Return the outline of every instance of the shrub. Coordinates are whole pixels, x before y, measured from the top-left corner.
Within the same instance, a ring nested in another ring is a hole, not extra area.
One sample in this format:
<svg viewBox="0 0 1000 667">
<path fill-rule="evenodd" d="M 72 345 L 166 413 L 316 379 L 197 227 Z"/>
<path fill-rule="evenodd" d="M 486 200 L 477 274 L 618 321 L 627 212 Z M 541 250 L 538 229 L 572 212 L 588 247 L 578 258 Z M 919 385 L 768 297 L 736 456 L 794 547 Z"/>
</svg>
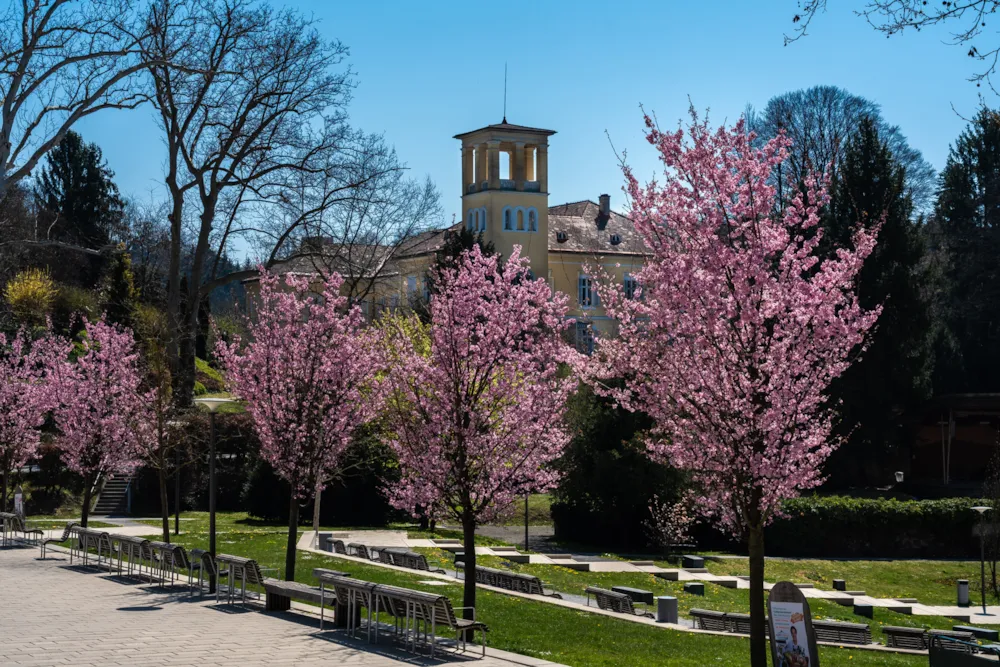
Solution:
<svg viewBox="0 0 1000 667">
<path fill-rule="evenodd" d="M 193 389 L 194 396 L 201 396 L 209 392 L 206 387 L 203 383 L 199 381 L 195 381 Z"/>
<path fill-rule="evenodd" d="M 52 314 L 53 326 L 56 330 L 73 337 L 82 329 L 81 317 L 93 319 L 99 316 L 97 297 L 93 292 L 77 287 L 60 283 L 53 307 Z"/>
<path fill-rule="evenodd" d="M 195 358 L 196 372 L 196 394 L 199 383 L 204 389 L 203 393 L 207 392 L 216 393 L 224 391 L 225 387 L 225 382 L 221 372 L 210 366 L 208 362 L 200 358 Z"/>
<path fill-rule="evenodd" d="M 971 508 L 984 501 L 970 498 L 955 498 L 936 500 L 909 500 L 858 498 L 839 496 L 809 496 L 786 501 L 783 506 L 785 516 L 777 519 L 765 530 L 765 544 L 768 555 L 804 557 L 915 558 L 952 558 L 979 557 L 979 544 L 975 530 L 979 517 Z M 700 548 L 743 548 L 729 542 L 718 533 L 703 525 L 696 536 Z"/>
<path fill-rule="evenodd" d="M 35 268 L 25 270 L 19 273 L 8 282 L 4 291 L 4 296 L 15 316 L 21 322 L 28 325 L 42 325 L 50 314 L 57 292 L 55 284 L 47 271 Z"/>
</svg>

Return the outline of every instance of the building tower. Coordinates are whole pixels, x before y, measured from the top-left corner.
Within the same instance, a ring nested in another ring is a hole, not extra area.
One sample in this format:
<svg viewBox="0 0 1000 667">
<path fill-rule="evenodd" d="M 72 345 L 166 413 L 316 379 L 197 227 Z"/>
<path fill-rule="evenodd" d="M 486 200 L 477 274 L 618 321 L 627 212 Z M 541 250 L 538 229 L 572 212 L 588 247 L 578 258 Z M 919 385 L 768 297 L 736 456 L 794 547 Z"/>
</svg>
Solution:
<svg viewBox="0 0 1000 667">
<path fill-rule="evenodd" d="M 531 268 L 535 276 L 548 279 L 548 170 L 547 160 L 548 138 L 554 131 L 510 124 L 505 122 L 454 136 L 462 142 L 462 180 L 463 218 L 466 228 L 474 232 L 483 232 L 483 240 L 491 242 L 504 259 L 510 256 L 515 245 L 521 245 L 521 255 L 529 257 Z"/>
</svg>

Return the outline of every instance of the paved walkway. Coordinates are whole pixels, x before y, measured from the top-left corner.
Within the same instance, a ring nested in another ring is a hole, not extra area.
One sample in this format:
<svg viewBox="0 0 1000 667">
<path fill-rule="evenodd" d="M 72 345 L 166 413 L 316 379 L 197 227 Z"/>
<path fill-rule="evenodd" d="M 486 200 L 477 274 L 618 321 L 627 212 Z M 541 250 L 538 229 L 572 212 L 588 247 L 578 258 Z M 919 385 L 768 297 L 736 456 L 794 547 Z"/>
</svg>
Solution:
<svg viewBox="0 0 1000 667">
<path fill-rule="evenodd" d="M 71 568 L 62 553 L 44 561 L 38 559 L 38 548 L 0 548 L 0 665 L 72 665 L 81 667 L 150 664 L 169 666 L 257 666 L 338 664 L 350 667 L 387 667 L 404 664 L 439 664 L 382 644 L 373 645 L 346 637 L 341 631 L 318 632 L 318 620 L 298 613 L 263 613 L 189 597 L 182 587 L 171 589 L 139 584 L 90 569 Z M 474 660 L 483 667 L 513 667 L 517 665 L 553 665 L 543 661 L 493 651 L 484 661 Z M 447 662 L 474 662 L 471 658 L 447 655 Z"/>
</svg>

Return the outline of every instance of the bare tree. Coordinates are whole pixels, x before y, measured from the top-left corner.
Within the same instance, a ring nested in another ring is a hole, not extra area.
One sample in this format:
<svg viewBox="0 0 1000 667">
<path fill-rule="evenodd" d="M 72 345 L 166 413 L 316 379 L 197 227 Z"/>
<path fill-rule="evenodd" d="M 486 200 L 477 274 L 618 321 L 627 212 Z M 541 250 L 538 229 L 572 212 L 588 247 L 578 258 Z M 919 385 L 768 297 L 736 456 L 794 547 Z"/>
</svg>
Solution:
<svg viewBox="0 0 1000 667">
<path fill-rule="evenodd" d="M 967 56 L 982 63 L 982 69 L 968 78 L 978 86 L 985 82 L 994 93 L 999 93 L 991 81 L 1000 60 L 1000 45 L 992 44 L 981 46 L 976 44 L 986 30 L 988 19 L 992 19 L 1000 8 L 1000 0 L 960 0 L 937 2 L 929 2 L 925 0 L 870 0 L 854 13 L 863 18 L 876 30 L 890 36 L 904 33 L 908 30 L 921 31 L 940 25 L 954 26 L 951 36 L 951 44 L 968 48 Z M 798 10 L 793 17 L 794 30 L 784 38 L 787 45 L 807 35 L 808 29 L 815 17 L 826 10 L 828 0 L 800 0 Z"/>
<path fill-rule="evenodd" d="M 85 116 L 109 108 L 134 108 L 146 99 L 135 77 L 151 63 L 142 61 L 138 56 L 146 36 L 145 25 L 136 19 L 133 0 L 21 0 L 8 3 L 0 18 L 0 176 L 0 198 L 15 183 L 27 176 L 43 156 L 64 137 L 73 124 Z"/>
<path fill-rule="evenodd" d="M 898 127 L 887 123 L 881 116 L 880 105 L 836 86 L 815 86 L 782 94 L 771 99 L 762 111 L 748 110 L 748 126 L 764 141 L 784 131 L 793 141 L 788 160 L 780 168 L 781 186 L 788 193 L 793 193 L 806 175 L 816 172 L 834 176 L 849 141 L 857 130 L 863 118 L 868 117 L 876 122 L 880 135 L 906 170 L 906 186 L 917 213 L 928 212 L 933 205 L 936 182 L 935 172 L 919 151 L 911 147 Z"/>
<path fill-rule="evenodd" d="M 293 257 L 324 279 L 330 272 L 338 271 L 345 278 L 344 289 L 353 301 L 363 301 L 392 273 L 397 255 L 415 235 L 439 224 L 442 216 L 439 193 L 430 178 L 420 181 L 407 176 L 394 153 L 379 135 L 359 135 L 356 149 L 350 153 L 351 161 L 321 175 L 306 175 L 295 183 L 286 183 L 280 192 L 284 195 L 256 211 L 255 244 L 267 267 Z"/>
<path fill-rule="evenodd" d="M 215 247 L 225 246 L 247 195 L 268 199 L 289 174 L 324 174 L 330 167 L 330 157 L 349 144 L 352 133 L 346 122 L 345 108 L 354 82 L 350 68 L 341 66 L 348 50 L 340 42 L 321 39 L 312 20 L 292 10 L 277 11 L 266 5 L 248 0 L 156 0 L 149 14 L 154 36 L 145 58 L 159 63 L 176 53 L 180 67 L 152 66 L 155 102 L 168 149 L 166 183 L 170 198 L 170 253 L 168 275 L 167 310 L 173 335 L 170 342 L 176 402 L 183 406 L 191 402 L 194 373 L 193 341 L 197 325 L 197 307 L 181 308 L 184 295 L 188 304 L 196 304 L 215 284 L 206 265 Z M 181 294 L 181 252 L 186 218 L 193 222 L 190 231 L 194 252 L 186 295 Z M 187 205 L 196 210 L 188 217 Z"/>
</svg>

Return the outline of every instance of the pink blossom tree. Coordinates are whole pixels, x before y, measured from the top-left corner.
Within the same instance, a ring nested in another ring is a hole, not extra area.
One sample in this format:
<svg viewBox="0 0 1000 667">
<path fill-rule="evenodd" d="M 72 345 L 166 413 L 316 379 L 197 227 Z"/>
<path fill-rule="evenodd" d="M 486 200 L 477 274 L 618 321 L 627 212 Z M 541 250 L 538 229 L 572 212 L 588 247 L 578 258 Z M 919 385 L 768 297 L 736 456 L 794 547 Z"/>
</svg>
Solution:
<svg viewBox="0 0 1000 667">
<path fill-rule="evenodd" d="M 700 491 L 700 510 L 714 518 L 722 528 L 747 543 L 750 557 L 751 665 L 767 665 L 764 626 L 764 527 L 780 512 L 781 502 L 821 483 L 821 465 L 837 444 L 831 438 L 832 413 L 823 392 L 848 367 L 880 312 L 860 309 L 852 288 L 856 275 L 875 244 L 877 231 L 856 230 L 851 248 L 839 249 L 831 260 L 818 258 L 820 208 L 827 202 L 825 183 L 811 178 L 789 201 L 781 200 L 773 185 L 790 143 L 783 135 L 756 149 L 743 121 L 714 132 L 693 113 L 688 131 L 662 132 L 647 115 L 647 140 L 656 148 L 664 168 L 662 181 L 641 185 L 626 165 L 624 169 L 634 222 L 651 253 L 637 277 L 641 288 L 637 298 L 626 299 L 622 288 L 601 287 L 601 298 L 620 325 L 620 337 L 600 340 L 594 368 L 599 376 L 625 378 L 624 390 L 604 389 L 628 408 L 647 412 L 656 421 L 649 448 L 652 457 L 690 471 Z"/>
<path fill-rule="evenodd" d="M 399 458 L 402 478 L 388 493 L 392 505 L 416 514 L 430 508 L 460 522 L 464 539 L 465 576 L 464 607 L 475 606 L 475 529 L 480 523 L 509 514 L 516 499 L 528 492 L 551 489 L 558 476 L 547 464 L 560 455 L 569 438 L 563 423 L 566 400 L 577 382 L 560 370 L 560 362 L 575 362 L 575 353 L 561 335 L 573 320 L 566 320 L 567 297 L 560 293 L 553 295 L 545 280 L 530 278 L 528 263 L 517 246 L 505 265 L 498 256 L 484 257 L 478 246 L 462 254 L 455 268 L 440 268 L 434 279 L 439 291 L 430 302 L 429 344 L 421 354 L 413 337 L 399 327 L 388 327 L 393 356 L 386 377 L 390 443 Z"/>
<path fill-rule="evenodd" d="M 69 343 L 48 334 L 32 342 L 24 330 L 12 336 L 0 335 L 0 471 L 2 475 L 2 490 L 0 494 L 0 512 L 6 508 L 10 474 L 36 455 L 40 440 L 40 431 L 46 415 L 54 406 L 54 392 L 48 376 L 56 364 L 67 359 L 69 352 Z"/>
<path fill-rule="evenodd" d="M 371 331 L 362 328 L 363 317 L 358 306 L 348 306 L 347 297 L 339 295 L 343 279 L 336 273 L 331 274 L 318 293 L 306 278 L 287 275 L 284 280 L 261 269 L 260 292 L 255 304 L 256 316 L 250 327 L 251 340 L 244 346 L 238 338 L 230 344 L 219 342 L 217 353 L 226 371 L 228 384 L 233 393 L 244 400 L 259 437 L 262 456 L 291 487 L 285 579 L 294 580 L 299 507 L 332 478 L 356 430 L 376 417 L 381 405 L 379 388 L 373 383 L 382 358 Z"/>
<path fill-rule="evenodd" d="M 84 478 L 84 493 L 81 524 L 87 526 L 93 489 L 100 476 L 132 472 L 140 463 L 143 442 L 151 438 L 145 431 L 154 420 L 149 417 L 150 406 L 155 400 L 155 390 L 144 391 L 144 375 L 140 366 L 139 354 L 131 330 L 102 321 L 84 321 L 85 331 L 74 361 L 61 363 L 53 374 L 59 404 L 52 413 L 61 435 L 58 440 L 62 460 L 68 468 Z"/>
</svg>

